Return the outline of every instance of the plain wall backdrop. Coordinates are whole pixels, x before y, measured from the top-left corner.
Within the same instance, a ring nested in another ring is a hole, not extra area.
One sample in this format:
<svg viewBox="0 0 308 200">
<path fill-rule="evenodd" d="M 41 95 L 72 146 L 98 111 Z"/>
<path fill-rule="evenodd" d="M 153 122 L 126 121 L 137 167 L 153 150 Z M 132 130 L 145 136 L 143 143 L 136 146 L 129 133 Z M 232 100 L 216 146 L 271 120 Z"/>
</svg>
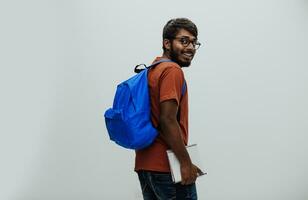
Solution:
<svg viewBox="0 0 308 200">
<path fill-rule="evenodd" d="M 234 199 L 239 200 L 307 200 L 308 170 L 308 53 L 308 0 L 267 0 L 171 1 L 113 0 L 63 1 L 32 0 L 28 1 L 1 1 L 0 6 L 0 65 L 1 69 L 0 78 L 1 99 L 0 108 L 0 200 L 99 200 L 103 199 L 122 200 L 137 200 L 142 198 L 138 180 L 134 171 L 134 152 L 120 148 L 109 141 L 104 122 L 103 113 L 112 103 L 116 85 L 131 76 L 135 65 L 141 63 L 150 64 L 156 56 L 161 55 L 162 28 L 169 19 L 177 17 L 187 17 L 196 23 L 199 29 L 199 39 L 202 44 L 189 68 L 184 69 L 188 85 L 190 105 L 190 143 L 198 143 L 204 164 L 208 174 L 197 180 L 199 199 L 218 200 Z"/>
</svg>

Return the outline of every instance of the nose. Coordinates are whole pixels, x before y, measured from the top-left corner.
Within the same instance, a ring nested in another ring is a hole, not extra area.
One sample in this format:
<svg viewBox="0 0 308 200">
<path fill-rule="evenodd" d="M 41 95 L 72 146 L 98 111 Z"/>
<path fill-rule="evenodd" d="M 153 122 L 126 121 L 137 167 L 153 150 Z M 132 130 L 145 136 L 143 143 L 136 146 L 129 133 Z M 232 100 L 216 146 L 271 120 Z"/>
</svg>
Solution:
<svg viewBox="0 0 308 200">
<path fill-rule="evenodd" d="M 189 52 L 195 53 L 196 50 L 195 47 L 191 41 L 188 46 L 187 45 L 186 50 L 191 51 Z"/>
<path fill-rule="evenodd" d="M 195 50 L 195 45 L 194 47 L 193 42 L 190 42 L 186 48 L 191 50 Z"/>
</svg>

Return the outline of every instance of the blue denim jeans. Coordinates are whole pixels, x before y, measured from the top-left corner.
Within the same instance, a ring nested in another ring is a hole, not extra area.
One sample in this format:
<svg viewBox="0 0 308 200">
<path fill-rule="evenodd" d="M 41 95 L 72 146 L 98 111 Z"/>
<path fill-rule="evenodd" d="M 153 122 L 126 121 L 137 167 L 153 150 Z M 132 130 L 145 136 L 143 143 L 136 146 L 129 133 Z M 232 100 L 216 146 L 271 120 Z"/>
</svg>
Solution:
<svg viewBox="0 0 308 200">
<path fill-rule="evenodd" d="M 197 200 L 197 194 L 196 187 L 195 183 L 194 183 L 190 185 L 182 185 L 178 182 L 177 184 L 173 183 L 171 174 L 169 173 L 156 172 L 148 171 L 137 171 L 141 187 L 144 200 Z"/>
</svg>

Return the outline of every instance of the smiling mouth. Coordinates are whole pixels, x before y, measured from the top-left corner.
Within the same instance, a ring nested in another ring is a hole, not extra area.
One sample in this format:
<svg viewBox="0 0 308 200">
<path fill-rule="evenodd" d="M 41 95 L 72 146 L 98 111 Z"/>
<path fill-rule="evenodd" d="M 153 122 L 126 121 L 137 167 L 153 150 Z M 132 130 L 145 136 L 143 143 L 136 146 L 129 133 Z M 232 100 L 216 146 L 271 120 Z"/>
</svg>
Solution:
<svg viewBox="0 0 308 200">
<path fill-rule="evenodd" d="M 190 59 L 192 59 L 194 55 L 193 53 L 183 53 L 184 56 Z"/>
</svg>

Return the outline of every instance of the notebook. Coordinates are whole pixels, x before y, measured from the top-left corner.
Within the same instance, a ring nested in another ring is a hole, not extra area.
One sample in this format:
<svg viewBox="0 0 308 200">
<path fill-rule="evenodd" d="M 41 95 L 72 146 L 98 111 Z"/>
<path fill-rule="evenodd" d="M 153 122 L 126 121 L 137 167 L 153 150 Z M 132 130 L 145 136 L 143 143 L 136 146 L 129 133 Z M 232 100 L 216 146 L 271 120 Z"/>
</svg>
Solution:
<svg viewBox="0 0 308 200">
<path fill-rule="evenodd" d="M 180 164 L 177 158 L 173 152 L 172 150 L 167 150 L 167 154 L 171 171 L 172 177 L 174 183 L 178 183 L 181 182 L 181 177 Z M 201 157 L 200 157 L 197 144 L 194 144 L 186 146 L 187 151 L 189 154 L 193 164 L 197 166 L 203 173 L 198 175 L 198 177 L 206 174 L 208 173 L 206 173 L 201 161 Z"/>
</svg>

